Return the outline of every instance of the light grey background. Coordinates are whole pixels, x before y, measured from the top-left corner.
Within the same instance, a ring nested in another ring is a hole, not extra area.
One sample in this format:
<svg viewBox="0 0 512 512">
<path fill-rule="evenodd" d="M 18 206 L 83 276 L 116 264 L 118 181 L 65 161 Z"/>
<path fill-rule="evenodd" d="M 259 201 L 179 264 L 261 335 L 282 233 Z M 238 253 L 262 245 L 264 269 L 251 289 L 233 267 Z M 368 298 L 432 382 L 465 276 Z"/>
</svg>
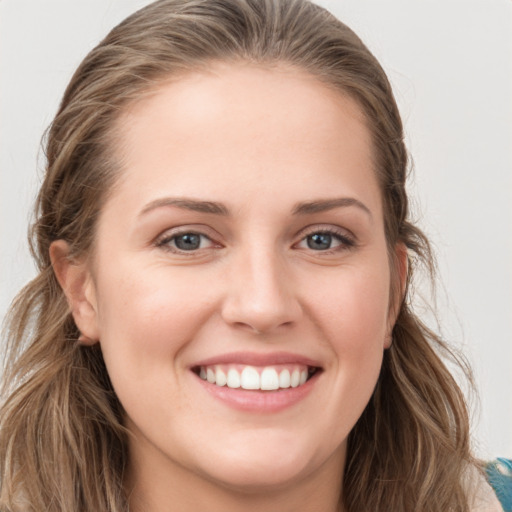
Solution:
<svg viewBox="0 0 512 512">
<path fill-rule="evenodd" d="M 383 64 L 393 84 L 401 109 L 416 173 L 411 184 L 420 224 L 431 237 L 438 251 L 441 281 L 438 314 L 444 334 L 458 346 L 462 346 L 474 365 L 481 398 L 480 407 L 475 407 L 474 430 L 480 456 L 512 456 L 512 159 L 512 2 L 508 0 L 325 0 L 321 2 L 357 32 Z M 41 135 L 55 113 L 60 98 L 73 70 L 85 55 L 119 20 L 149 2 L 145 0 L 0 0 L 0 318 L 19 288 L 35 274 L 25 242 L 29 214 L 44 162 L 38 147 Z"/>
</svg>

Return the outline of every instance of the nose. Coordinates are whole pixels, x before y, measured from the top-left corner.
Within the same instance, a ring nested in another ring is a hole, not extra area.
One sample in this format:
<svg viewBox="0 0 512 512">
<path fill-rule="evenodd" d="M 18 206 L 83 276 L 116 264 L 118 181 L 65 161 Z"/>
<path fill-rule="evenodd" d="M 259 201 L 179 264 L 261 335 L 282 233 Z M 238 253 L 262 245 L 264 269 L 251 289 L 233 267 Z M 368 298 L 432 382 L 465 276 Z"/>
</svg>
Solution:
<svg viewBox="0 0 512 512">
<path fill-rule="evenodd" d="M 230 265 L 229 276 L 227 286 L 228 290 L 222 308 L 222 316 L 225 322 L 232 326 L 260 334 L 267 333 L 289 327 L 297 323 L 302 313 L 302 309 L 295 290 L 297 284 L 286 267 L 286 263 L 271 251 L 260 250 L 243 255 Z"/>
</svg>

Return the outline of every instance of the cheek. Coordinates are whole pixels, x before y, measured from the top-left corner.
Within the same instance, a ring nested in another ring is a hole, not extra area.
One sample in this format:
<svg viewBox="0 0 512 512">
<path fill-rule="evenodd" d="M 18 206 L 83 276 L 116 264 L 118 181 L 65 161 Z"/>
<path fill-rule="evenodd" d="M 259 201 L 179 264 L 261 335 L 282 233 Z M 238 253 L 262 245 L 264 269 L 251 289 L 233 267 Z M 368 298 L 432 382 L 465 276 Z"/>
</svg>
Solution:
<svg viewBox="0 0 512 512">
<path fill-rule="evenodd" d="M 336 376 L 336 389 L 340 390 L 340 401 L 348 400 L 351 404 L 349 408 L 355 413 L 354 420 L 363 410 L 372 393 L 380 372 L 386 335 L 389 303 L 389 268 L 376 265 L 375 269 L 370 266 L 357 270 L 353 268 L 340 271 L 336 279 L 332 278 L 330 284 L 322 287 L 323 293 L 317 293 L 313 305 L 316 324 L 321 327 L 324 339 L 332 353 L 331 364 Z M 347 407 L 347 402 L 339 403 L 340 407 Z"/>
<path fill-rule="evenodd" d="M 389 271 L 386 267 L 381 269 L 369 266 L 360 269 L 346 268 L 326 280 L 323 286 L 319 286 L 312 300 L 312 306 L 319 325 L 323 326 L 326 339 L 330 339 L 334 349 L 355 356 L 374 350 L 378 347 L 382 349 L 384 338 L 386 333 L 389 304 Z"/>
<path fill-rule="evenodd" d="M 319 410 L 323 411 L 320 420 L 326 441 L 325 450 L 332 449 L 332 445 L 340 445 L 347 437 L 368 404 L 379 376 L 382 363 L 387 322 L 389 298 L 389 269 L 385 264 L 375 263 L 362 265 L 359 259 L 357 265 L 346 265 L 317 275 L 315 287 L 309 286 L 309 295 L 303 290 L 303 295 L 309 317 L 313 320 L 313 331 L 321 336 L 315 336 L 329 355 L 324 378 L 325 392 L 318 397 Z"/>
<path fill-rule="evenodd" d="M 197 282 L 182 278 L 180 274 L 161 267 L 143 267 L 131 261 L 131 264 L 118 265 L 103 275 L 99 306 L 100 318 L 100 343 L 108 373 L 115 391 L 129 417 L 142 418 L 150 411 L 160 410 L 159 403 L 179 404 L 183 391 L 180 376 L 180 365 L 182 349 L 187 346 L 210 315 L 211 306 L 201 294 L 201 288 Z M 162 409 L 165 424 L 171 424 L 172 416 L 171 411 L 176 412 L 176 405 L 172 410 Z"/>
<path fill-rule="evenodd" d="M 108 273 L 102 275 L 99 297 L 100 340 L 106 363 L 115 371 L 114 367 L 119 369 L 123 366 L 142 377 L 147 378 L 148 373 L 163 365 L 170 365 L 181 348 L 194 338 L 195 333 L 210 314 L 211 304 L 201 287 L 178 273 L 156 266 L 144 269 L 135 262 L 118 265 Z"/>
</svg>

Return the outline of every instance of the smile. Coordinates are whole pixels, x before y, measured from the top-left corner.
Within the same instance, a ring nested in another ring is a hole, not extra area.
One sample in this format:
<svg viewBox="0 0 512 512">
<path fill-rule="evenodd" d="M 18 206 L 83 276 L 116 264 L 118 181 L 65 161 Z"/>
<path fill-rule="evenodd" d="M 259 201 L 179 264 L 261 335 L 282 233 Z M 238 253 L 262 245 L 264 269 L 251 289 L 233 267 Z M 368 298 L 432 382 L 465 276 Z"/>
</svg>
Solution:
<svg viewBox="0 0 512 512">
<path fill-rule="evenodd" d="M 213 365 L 196 367 L 193 371 L 203 380 L 220 387 L 226 386 L 233 389 L 240 388 L 244 390 L 275 391 L 282 389 L 293 388 L 299 387 L 305 384 L 312 376 L 316 374 L 319 368 L 301 364 L 291 365 L 277 365 L 261 367 L 237 364 L 228 364 L 224 365 Z"/>
<path fill-rule="evenodd" d="M 195 380 L 204 391 L 221 403 L 235 410 L 256 414 L 277 413 L 306 400 L 324 373 L 324 369 L 320 361 L 302 355 L 285 352 L 275 352 L 266 354 L 251 352 L 233 352 L 219 355 L 200 361 L 189 367 Z"/>
</svg>

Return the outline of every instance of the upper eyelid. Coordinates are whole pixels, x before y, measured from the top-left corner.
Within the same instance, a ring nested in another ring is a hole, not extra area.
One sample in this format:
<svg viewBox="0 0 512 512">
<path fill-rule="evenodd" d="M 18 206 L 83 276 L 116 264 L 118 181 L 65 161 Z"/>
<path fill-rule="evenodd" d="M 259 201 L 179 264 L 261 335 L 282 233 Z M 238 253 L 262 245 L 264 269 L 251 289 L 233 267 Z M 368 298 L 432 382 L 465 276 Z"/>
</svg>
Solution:
<svg viewBox="0 0 512 512">
<path fill-rule="evenodd" d="M 327 224 L 318 224 L 316 225 L 312 225 L 305 228 L 299 232 L 298 236 L 301 236 L 300 240 L 301 239 L 314 233 L 328 233 L 340 236 L 344 236 L 354 241 L 358 239 L 350 229 L 344 228 L 340 226 L 336 226 Z"/>
<path fill-rule="evenodd" d="M 158 242 L 163 242 L 161 241 L 171 240 L 175 238 L 189 234 L 197 235 L 208 239 L 213 242 L 212 238 L 208 235 L 204 233 L 199 232 L 190 230 L 185 231 L 173 233 L 164 233 L 155 240 Z"/>
<path fill-rule="evenodd" d="M 186 226 L 180 226 L 172 228 L 169 228 L 163 231 L 157 236 L 154 238 L 155 242 L 176 237 L 185 234 L 192 233 L 204 236 L 214 241 L 215 235 L 209 227 L 205 226 L 188 225 Z"/>
</svg>

